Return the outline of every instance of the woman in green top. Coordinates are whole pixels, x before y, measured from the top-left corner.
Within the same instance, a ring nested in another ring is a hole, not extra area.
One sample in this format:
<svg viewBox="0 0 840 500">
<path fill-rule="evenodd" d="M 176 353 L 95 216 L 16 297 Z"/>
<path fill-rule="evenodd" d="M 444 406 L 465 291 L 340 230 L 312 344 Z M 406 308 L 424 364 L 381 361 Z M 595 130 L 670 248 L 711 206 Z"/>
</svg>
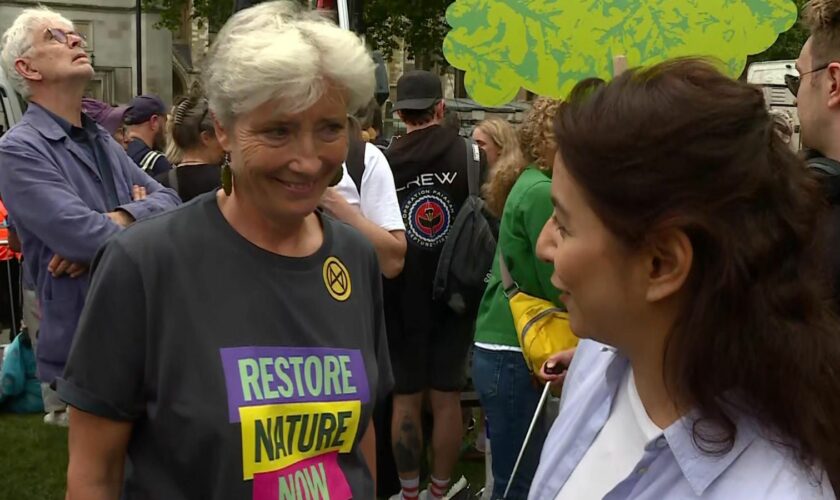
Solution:
<svg viewBox="0 0 840 500">
<path fill-rule="evenodd" d="M 535 244 L 542 228 L 552 213 L 550 173 L 556 148 L 552 132 L 553 120 L 559 106 L 558 100 L 542 98 L 535 102 L 519 133 L 522 155 L 508 155 L 509 161 L 500 160 L 495 167 L 491 180 L 485 187 L 484 196 L 491 211 L 501 218 L 497 251 L 503 252 L 507 266 L 523 292 L 557 302 L 559 293 L 550 283 L 552 266 L 535 258 Z M 518 454 L 540 396 L 522 356 L 508 302 L 505 296 L 496 259 L 492 271 L 492 275 L 480 305 L 476 326 L 472 376 L 488 421 L 488 433 L 492 445 L 493 499 L 500 498 L 505 490 Z M 508 499 L 526 499 L 531 478 L 536 470 L 544 437 L 536 429 L 509 494 Z"/>
</svg>

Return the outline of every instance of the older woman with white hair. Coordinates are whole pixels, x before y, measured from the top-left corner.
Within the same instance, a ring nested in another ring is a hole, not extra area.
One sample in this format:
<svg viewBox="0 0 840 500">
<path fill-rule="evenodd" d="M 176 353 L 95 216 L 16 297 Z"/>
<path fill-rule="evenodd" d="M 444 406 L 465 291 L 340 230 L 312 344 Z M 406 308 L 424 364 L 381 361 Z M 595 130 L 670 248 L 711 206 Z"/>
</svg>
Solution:
<svg viewBox="0 0 840 500">
<path fill-rule="evenodd" d="M 382 315 L 381 275 L 373 248 L 360 233 L 316 210 L 323 193 L 341 171 L 347 147 L 346 114 L 371 100 L 375 69 L 359 38 L 312 13 L 303 12 L 288 2 L 267 2 L 235 14 L 223 28 L 210 51 L 204 79 L 217 136 L 226 153 L 224 190 L 198 197 L 180 209 L 139 224 L 113 239 L 97 258 L 90 294 L 58 393 L 71 405 L 69 447 L 68 494 L 70 499 L 140 498 L 183 499 L 374 498 L 375 442 L 371 416 L 374 403 L 393 385 Z M 126 455 L 131 462 L 123 479 Z"/>
</svg>

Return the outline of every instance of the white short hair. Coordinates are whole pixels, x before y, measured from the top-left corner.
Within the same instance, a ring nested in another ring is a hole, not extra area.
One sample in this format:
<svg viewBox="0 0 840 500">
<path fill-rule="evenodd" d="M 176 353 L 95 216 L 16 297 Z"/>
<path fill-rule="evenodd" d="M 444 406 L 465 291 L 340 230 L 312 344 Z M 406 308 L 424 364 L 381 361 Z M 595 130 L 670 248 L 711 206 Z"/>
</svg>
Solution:
<svg viewBox="0 0 840 500">
<path fill-rule="evenodd" d="M 305 11 L 290 1 L 271 1 L 240 11 L 230 18 L 218 34 L 209 52 L 204 72 L 205 88 L 211 110 L 222 123 L 230 124 L 235 117 L 248 112 L 271 100 L 277 99 L 284 103 L 284 112 L 295 113 L 311 107 L 328 91 L 330 85 L 338 86 L 346 96 L 348 112 L 354 112 L 372 100 L 375 83 L 375 66 L 360 38 L 352 32 L 341 29 L 319 14 Z"/>
<path fill-rule="evenodd" d="M 31 48 L 36 36 L 35 30 L 40 26 L 52 23 L 59 23 L 69 25 L 72 29 L 74 23 L 59 13 L 43 6 L 25 9 L 5 32 L 0 40 L 0 64 L 6 76 L 10 81 L 15 90 L 27 100 L 31 94 L 27 80 L 15 70 L 15 61 Z"/>
</svg>

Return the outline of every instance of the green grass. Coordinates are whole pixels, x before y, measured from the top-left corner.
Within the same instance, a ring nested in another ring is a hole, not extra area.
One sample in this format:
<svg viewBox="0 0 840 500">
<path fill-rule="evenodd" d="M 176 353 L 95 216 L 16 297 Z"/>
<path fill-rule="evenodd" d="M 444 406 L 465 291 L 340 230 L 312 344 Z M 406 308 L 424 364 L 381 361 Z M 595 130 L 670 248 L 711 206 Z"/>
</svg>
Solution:
<svg viewBox="0 0 840 500">
<path fill-rule="evenodd" d="M 67 463 L 67 429 L 44 424 L 42 415 L 15 415 L 0 413 L 0 475 L 3 479 L 0 489 L 0 499 L 19 500 L 59 500 L 64 498 Z"/>
<path fill-rule="evenodd" d="M 60 500 L 64 498 L 68 457 L 67 452 L 67 429 L 44 424 L 42 415 L 16 415 L 0 413 L 0 475 L 3 479 L 0 489 L 0 500 Z M 484 462 L 475 460 L 460 460 L 452 476 L 454 482 L 463 475 L 467 478 L 475 492 L 484 485 Z M 467 441 L 471 440 L 472 436 L 468 436 Z"/>
</svg>

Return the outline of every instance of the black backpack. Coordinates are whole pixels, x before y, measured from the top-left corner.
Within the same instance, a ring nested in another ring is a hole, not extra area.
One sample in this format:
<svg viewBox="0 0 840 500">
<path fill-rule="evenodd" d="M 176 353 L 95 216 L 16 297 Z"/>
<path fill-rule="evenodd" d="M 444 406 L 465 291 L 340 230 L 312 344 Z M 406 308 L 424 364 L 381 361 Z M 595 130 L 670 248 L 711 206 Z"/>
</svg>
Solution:
<svg viewBox="0 0 840 500">
<path fill-rule="evenodd" d="M 455 313 L 475 316 L 491 272 L 495 253 L 498 228 L 497 221 L 486 210 L 484 201 L 480 196 L 480 151 L 475 142 L 470 139 L 465 139 L 467 156 L 469 195 L 458 212 L 441 251 L 433 284 L 433 299 L 445 302 Z"/>
</svg>

